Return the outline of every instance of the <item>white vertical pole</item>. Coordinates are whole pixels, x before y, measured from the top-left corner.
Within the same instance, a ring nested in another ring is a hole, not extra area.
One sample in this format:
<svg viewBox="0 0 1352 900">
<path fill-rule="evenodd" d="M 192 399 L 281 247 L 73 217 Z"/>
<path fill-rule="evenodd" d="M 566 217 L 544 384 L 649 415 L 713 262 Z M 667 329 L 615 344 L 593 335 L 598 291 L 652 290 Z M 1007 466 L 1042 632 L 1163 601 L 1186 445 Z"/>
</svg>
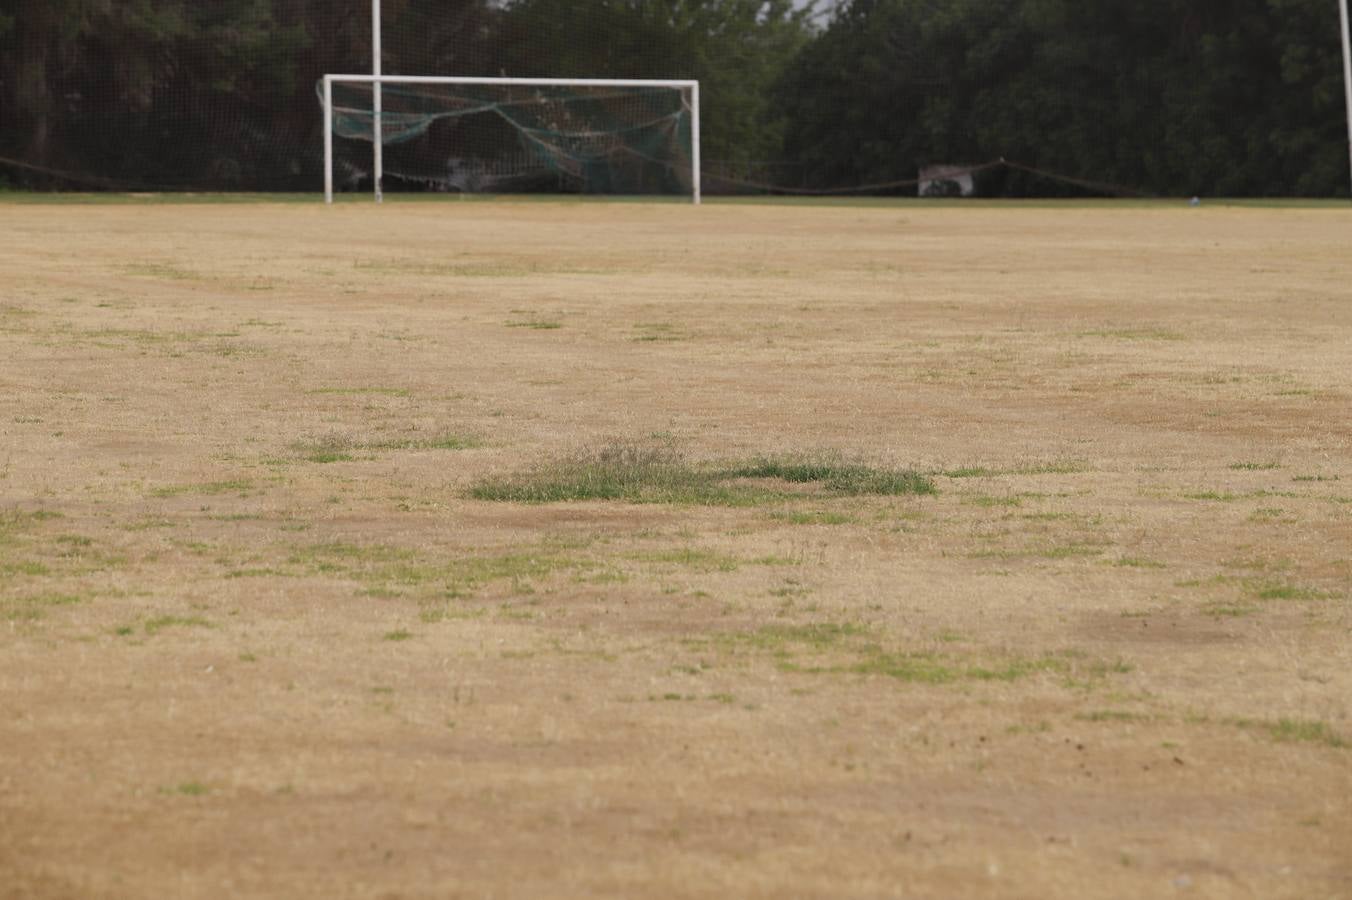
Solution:
<svg viewBox="0 0 1352 900">
<path fill-rule="evenodd" d="M 323 136 L 324 158 L 325 200 L 326 204 L 332 204 L 333 200 L 333 114 L 332 81 L 331 76 L 325 75 L 323 79 L 323 107 L 324 123 Z"/>
<path fill-rule="evenodd" d="M 1340 0 L 1340 18 L 1344 71 L 1345 93 L 1348 123 L 1349 172 L 1352 177 L 1352 38 L 1349 34 L 1349 21 L 1348 0 Z"/>
<path fill-rule="evenodd" d="M 381 0 L 372 0 L 372 11 L 373 75 L 376 80 L 372 83 L 373 114 L 374 194 L 376 203 L 383 203 L 383 108 L 382 86 L 380 80 L 382 73 Z"/>
<path fill-rule="evenodd" d="M 702 203 L 702 182 L 700 119 L 700 90 L 699 83 L 695 82 L 692 87 L 692 173 L 693 201 L 696 206 Z"/>
</svg>

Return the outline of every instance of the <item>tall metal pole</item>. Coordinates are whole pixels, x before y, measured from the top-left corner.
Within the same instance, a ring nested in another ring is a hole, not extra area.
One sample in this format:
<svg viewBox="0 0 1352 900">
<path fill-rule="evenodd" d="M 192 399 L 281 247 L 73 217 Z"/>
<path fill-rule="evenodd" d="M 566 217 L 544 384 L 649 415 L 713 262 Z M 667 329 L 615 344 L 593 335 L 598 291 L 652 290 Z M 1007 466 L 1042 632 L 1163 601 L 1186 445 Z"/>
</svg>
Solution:
<svg viewBox="0 0 1352 900">
<path fill-rule="evenodd" d="M 1340 0 L 1340 17 L 1344 70 L 1345 94 L 1347 113 L 1349 160 L 1349 173 L 1352 178 L 1352 38 L 1349 34 L 1349 21 L 1348 0 Z"/>
<path fill-rule="evenodd" d="M 323 103 L 324 125 L 323 138 L 324 158 L 325 198 L 326 204 L 332 204 L 333 200 L 333 104 L 332 77 L 326 74 L 323 79 Z"/>
<path fill-rule="evenodd" d="M 383 107 L 382 86 L 380 80 L 382 72 L 381 4 L 381 0 L 372 0 L 372 30 L 373 64 L 372 73 L 375 79 L 372 84 L 373 114 L 373 145 L 374 165 L 373 174 L 375 203 L 383 203 Z"/>
<path fill-rule="evenodd" d="M 702 201 L 702 179 L 701 146 L 700 86 L 697 80 L 691 87 L 692 111 L 692 177 L 693 199 L 694 204 L 699 205 Z"/>
</svg>

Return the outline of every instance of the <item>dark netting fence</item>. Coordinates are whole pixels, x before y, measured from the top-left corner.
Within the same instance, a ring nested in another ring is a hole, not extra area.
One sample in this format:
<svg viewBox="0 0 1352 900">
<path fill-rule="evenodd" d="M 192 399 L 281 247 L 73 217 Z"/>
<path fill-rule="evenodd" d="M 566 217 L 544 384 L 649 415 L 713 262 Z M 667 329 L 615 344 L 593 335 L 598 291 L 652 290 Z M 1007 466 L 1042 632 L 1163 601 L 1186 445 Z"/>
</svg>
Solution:
<svg viewBox="0 0 1352 900">
<path fill-rule="evenodd" d="M 1347 195 L 1348 179 L 1337 6 L 1322 0 L 840 0 L 715 0 L 383 0 L 383 62 L 385 74 L 700 80 L 704 192 L 1040 195 Z M 371 0 L 0 0 L 0 186 L 35 189 L 320 191 L 324 180 L 322 120 L 316 86 L 325 73 L 371 72 Z M 689 103 L 679 92 L 384 87 L 387 190 L 687 193 L 691 179 Z M 371 188 L 371 88 L 344 84 L 337 89 L 336 173 L 342 190 Z"/>
</svg>

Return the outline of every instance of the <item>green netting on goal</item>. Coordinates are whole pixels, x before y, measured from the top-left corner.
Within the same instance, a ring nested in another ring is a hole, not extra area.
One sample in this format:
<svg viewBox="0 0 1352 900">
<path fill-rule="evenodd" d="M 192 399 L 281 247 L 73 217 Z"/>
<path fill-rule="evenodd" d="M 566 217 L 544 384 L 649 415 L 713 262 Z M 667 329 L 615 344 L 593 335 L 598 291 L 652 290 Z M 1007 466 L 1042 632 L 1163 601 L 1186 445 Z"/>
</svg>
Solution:
<svg viewBox="0 0 1352 900">
<path fill-rule="evenodd" d="M 628 194 L 691 194 L 692 114 L 689 90 L 675 87 L 553 86 L 502 84 L 381 84 L 385 184 L 463 192 L 547 191 Z M 333 81 L 333 127 L 335 138 L 335 180 L 338 188 L 360 189 L 371 184 L 374 94 L 372 84 Z"/>
</svg>

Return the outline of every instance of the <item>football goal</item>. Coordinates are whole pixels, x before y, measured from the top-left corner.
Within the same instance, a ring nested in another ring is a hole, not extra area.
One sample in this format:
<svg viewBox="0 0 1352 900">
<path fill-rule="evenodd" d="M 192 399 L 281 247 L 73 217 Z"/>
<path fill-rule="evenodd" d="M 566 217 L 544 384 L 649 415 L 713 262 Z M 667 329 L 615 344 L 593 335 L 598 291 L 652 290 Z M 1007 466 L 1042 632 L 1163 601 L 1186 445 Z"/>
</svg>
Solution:
<svg viewBox="0 0 1352 900">
<path fill-rule="evenodd" d="M 324 116 L 325 199 L 332 203 L 336 179 L 349 186 L 369 181 L 378 202 L 388 179 L 416 189 L 461 192 L 567 192 L 624 194 L 683 194 L 701 202 L 699 82 L 687 80 L 500 78 L 328 74 L 317 85 Z"/>
</svg>

